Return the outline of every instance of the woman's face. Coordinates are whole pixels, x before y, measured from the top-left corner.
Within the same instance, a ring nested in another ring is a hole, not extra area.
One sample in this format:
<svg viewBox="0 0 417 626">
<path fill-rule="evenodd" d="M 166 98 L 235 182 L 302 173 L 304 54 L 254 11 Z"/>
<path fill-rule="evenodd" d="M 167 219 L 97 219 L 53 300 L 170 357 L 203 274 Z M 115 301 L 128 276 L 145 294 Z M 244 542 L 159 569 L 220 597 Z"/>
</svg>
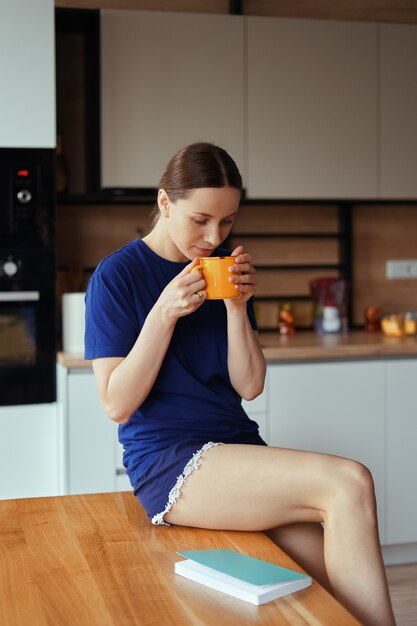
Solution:
<svg viewBox="0 0 417 626">
<path fill-rule="evenodd" d="M 164 222 L 165 231 L 168 237 L 166 243 L 172 260 L 192 260 L 197 257 L 210 256 L 215 248 L 219 246 L 230 233 L 240 200 L 240 193 L 236 188 L 230 187 L 220 188 L 202 188 L 191 190 L 186 198 L 171 202 L 163 189 L 159 191 L 158 200 L 161 211 L 161 218 Z"/>
</svg>

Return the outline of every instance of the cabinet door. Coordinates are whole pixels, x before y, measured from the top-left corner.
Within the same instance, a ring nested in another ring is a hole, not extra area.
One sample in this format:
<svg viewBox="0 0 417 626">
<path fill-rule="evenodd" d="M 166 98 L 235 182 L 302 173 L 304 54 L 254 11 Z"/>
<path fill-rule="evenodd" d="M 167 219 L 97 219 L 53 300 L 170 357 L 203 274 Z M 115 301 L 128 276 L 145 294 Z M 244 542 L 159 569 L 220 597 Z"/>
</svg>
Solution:
<svg viewBox="0 0 417 626">
<path fill-rule="evenodd" d="M 68 414 L 67 418 L 68 438 L 68 494 L 108 492 L 115 490 L 115 455 L 114 432 L 116 426 L 106 415 L 101 405 L 97 391 L 94 376 L 89 369 L 71 371 L 68 375 Z"/>
<path fill-rule="evenodd" d="M 2 0 L 0 4 L 0 74 L 1 78 L 0 93 L 1 108 L 0 121 L 0 147 L 38 147 L 51 148 L 55 146 L 56 138 L 55 115 L 55 89 L 54 4 L 53 0 L 44 0 L 35 2 L 31 0 Z"/>
<path fill-rule="evenodd" d="M 261 395 L 250 401 L 242 400 L 242 405 L 248 416 L 258 424 L 260 436 L 269 444 L 268 417 L 268 395 L 267 391 L 268 379 L 266 379 L 264 390 Z"/>
<path fill-rule="evenodd" d="M 308 450 L 338 455 L 360 461 L 370 469 L 374 478 L 378 505 L 380 536 L 384 537 L 385 478 L 384 471 L 384 363 L 353 363 L 327 363 L 271 365 L 269 369 L 269 420 L 270 444 L 280 447 Z"/>
<path fill-rule="evenodd" d="M 384 24 L 380 26 L 380 42 L 381 57 L 380 64 L 381 158 L 381 197 L 385 199 L 394 198 L 417 198 L 417 90 L 417 25 Z"/>
<path fill-rule="evenodd" d="M 123 464 L 123 447 L 118 440 L 118 436 L 117 425 L 114 431 L 115 461 L 115 491 L 132 491 L 132 487 L 129 479 L 126 473 L 126 470 Z"/>
<path fill-rule="evenodd" d="M 248 145 L 248 196 L 256 198 L 377 198 L 377 25 L 368 23 L 362 23 L 255 17 L 248 17 L 247 22 L 247 70 L 248 108 L 247 123 Z"/>
<path fill-rule="evenodd" d="M 417 466 L 416 444 L 417 440 L 417 360 L 408 361 L 404 360 L 386 363 L 387 381 L 387 532 L 387 543 L 393 544 L 417 542 L 417 500 L 416 496 Z"/>
<path fill-rule="evenodd" d="M 239 16 L 106 10 L 102 12 L 102 187 L 156 187 L 170 157 L 181 147 L 195 141 L 207 140 L 219 144 L 228 150 L 242 170 L 244 144 L 243 19 Z"/>
<path fill-rule="evenodd" d="M 59 445 L 57 405 L 53 403 L 36 405 L 0 407 L 0 499 L 22 498 L 59 495 L 61 465 L 63 452 Z"/>
</svg>

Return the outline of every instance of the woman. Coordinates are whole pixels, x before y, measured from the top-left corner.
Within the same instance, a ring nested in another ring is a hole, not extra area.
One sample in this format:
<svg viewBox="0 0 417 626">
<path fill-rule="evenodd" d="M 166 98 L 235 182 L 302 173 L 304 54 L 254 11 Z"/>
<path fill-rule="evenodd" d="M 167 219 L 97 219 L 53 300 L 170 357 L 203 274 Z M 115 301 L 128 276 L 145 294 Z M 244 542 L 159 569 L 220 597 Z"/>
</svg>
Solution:
<svg viewBox="0 0 417 626">
<path fill-rule="evenodd" d="M 259 436 L 257 424 L 250 420 L 241 407 L 241 397 L 251 400 L 263 391 L 266 367 L 256 332 L 252 298 L 257 284 L 250 257 L 241 245 L 232 252 L 237 264 L 230 268 L 230 279 L 240 297 L 206 302 L 205 282 L 199 270 L 192 271 L 201 256 L 221 256 L 229 253 L 219 247 L 229 234 L 240 202 L 242 187 L 240 174 L 232 158 L 221 148 L 203 142 L 183 148 L 171 159 L 160 182 L 153 228 L 142 240 L 133 241 L 101 262 L 89 284 L 86 300 L 86 358 L 92 359 L 100 397 L 109 417 L 119 423 L 119 438 L 124 447 L 124 462 L 135 493 L 154 524 L 173 524 L 219 529 L 264 531 L 350 610 L 364 624 L 383 626 L 395 624 L 379 545 L 373 481 L 368 470 L 359 463 L 329 455 L 269 447 Z"/>
</svg>

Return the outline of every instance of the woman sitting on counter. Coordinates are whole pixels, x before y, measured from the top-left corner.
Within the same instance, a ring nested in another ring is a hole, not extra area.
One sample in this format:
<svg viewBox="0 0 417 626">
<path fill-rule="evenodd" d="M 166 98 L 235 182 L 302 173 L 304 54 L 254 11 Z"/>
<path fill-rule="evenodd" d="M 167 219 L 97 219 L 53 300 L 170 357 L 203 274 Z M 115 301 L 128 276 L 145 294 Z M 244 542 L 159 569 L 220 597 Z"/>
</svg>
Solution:
<svg viewBox="0 0 417 626">
<path fill-rule="evenodd" d="M 182 149 L 172 157 L 160 181 L 153 229 L 144 238 L 133 241 L 104 259 L 94 273 L 87 288 L 85 358 L 93 360 L 93 367 L 101 400 L 109 417 L 119 423 L 119 438 L 124 447 L 124 463 L 134 491 L 153 524 L 174 524 L 213 529 L 264 531 L 365 625 L 386 626 L 395 624 L 379 542 L 373 481 L 369 471 L 360 463 L 330 455 L 270 447 L 260 437 L 257 424 L 244 413 L 240 398 L 253 399 L 262 392 L 267 367 L 258 341 L 253 306 L 256 278 L 250 255 L 239 245 L 232 253 L 229 282 L 234 286 L 236 297 L 208 301 L 207 286 L 200 269 L 201 257 L 221 257 L 231 254 L 220 246 L 230 233 L 241 200 L 242 180 L 235 162 L 222 148 L 206 143 L 196 143 Z"/>
</svg>

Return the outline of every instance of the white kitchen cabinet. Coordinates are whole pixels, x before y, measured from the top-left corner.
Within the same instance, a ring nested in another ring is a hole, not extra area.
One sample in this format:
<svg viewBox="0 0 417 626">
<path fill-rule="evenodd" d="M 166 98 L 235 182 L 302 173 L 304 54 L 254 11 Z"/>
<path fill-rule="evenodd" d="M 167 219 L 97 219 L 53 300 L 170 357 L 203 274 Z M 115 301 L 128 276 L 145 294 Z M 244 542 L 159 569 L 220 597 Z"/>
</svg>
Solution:
<svg viewBox="0 0 417 626">
<path fill-rule="evenodd" d="M 101 404 L 96 387 L 94 375 L 91 368 L 80 368 L 68 369 L 58 365 L 58 396 L 63 414 L 63 421 L 65 425 L 66 475 L 65 493 L 72 494 L 108 492 L 129 489 L 130 485 L 123 468 L 121 447 L 117 438 L 117 425 L 107 417 Z"/>
<path fill-rule="evenodd" d="M 0 407 L 0 499 L 7 499 L 61 495 L 63 451 L 60 445 L 60 430 L 58 420 L 57 403 Z"/>
<path fill-rule="evenodd" d="M 377 198 L 377 49 L 377 24 L 365 23 L 255 17 L 247 17 L 247 140 L 248 150 L 247 191 L 250 198 Z"/>
<path fill-rule="evenodd" d="M 378 506 L 379 527 L 381 539 L 385 538 L 385 408 L 384 404 L 385 382 L 384 362 L 343 362 L 296 364 L 271 364 L 268 369 L 269 427 L 269 443 L 276 446 L 334 454 L 357 460 L 367 466 L 371 471 L 374 479 Z"/>
<path fill-rule="evenodd" d="M 55 112 L 55 79 L 54 10 L 54 0 L 2 0 L 0 4 L 0 100 L 1 104 L 0 127 L 0 147 L 51 148 L 55 146 L 56 133 Z"/>
<path fill-rule="evenodd" d="M 118 10 L 105 10 L 101 12 L 102 88 L 102 187 L 156 187 L 170 157 L 181 147 L 196 141 L 207 140 L 219 144 L 231 153 L 244 174 L 244 48 L 243 44 L 244 22 L 240 16 Z"/>
<path fill-rule="evenodd" d="M 387 501 L 387 543 L 392 544 L 411 543 L 417 541 L 417 500 L 416 493 L 417 471 L 417 456 L 416 452 L 417 432 L 417 360 L 400 360 L 387 363 L 387 383 L 386 392 L 387 414 L 387 458 L 386 463 L 387 491 L 386 495 Z"/>
<path fill-rule="evenodd" d="M 115 460 L 115 491 L 132 491 L 132 487 L 129 479 L 126 473 L 126 470 L 123 464 L 123 446 L 119 443 L 118 438 L 118 427 L 114 428 L 114 438 Z"/>
<path fill-rule="evenodd" d="M 417 33 L 417 25 L 383 24 L 380 29 L 380 97 L 381 133 L 381 157 L 380 198 L 415 199 L 417 195 Z"/>
</svg>

